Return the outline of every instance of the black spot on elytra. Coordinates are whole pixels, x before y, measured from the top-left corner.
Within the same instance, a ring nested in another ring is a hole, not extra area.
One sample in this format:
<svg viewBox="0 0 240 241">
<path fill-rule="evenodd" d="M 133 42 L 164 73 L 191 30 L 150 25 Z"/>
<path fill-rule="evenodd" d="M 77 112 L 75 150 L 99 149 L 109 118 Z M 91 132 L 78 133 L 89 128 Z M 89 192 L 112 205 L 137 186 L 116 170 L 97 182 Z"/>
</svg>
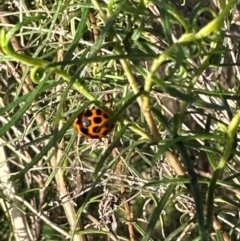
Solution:
<svg viewBox="0 0 240 241">
<path fill-rule="evenodd" d="M 75 122 L 79 125 L 83 124 L 82 123 L 81 117 L 80 115 L 77 119 L 77 122 Z"/>
<path fill-rule="evenodd" d="M 88 136 L 88 129 L 86 128 L 81 127 L 80 129 L 83 134 L 87 136 Z"/>
<path fill-rule="evenodd" d="M 108 119 L 109 117 L 110 116 L 106 113 L 103 114 L 105 115 L 103 115 L 105 119 Z"/>
<path fill-rule="evenodd" d="M 101 128 L 98 126 L 97 126 L 93 128 L 93 132 L 96 133 L 100 133 L 101 132 Z"/>
<path fill-rule="evenodd" d="M 100 117 L 94 117 L 93 121 L 94 121 L 95 124 L 99 124 L 102 123 L 102 118 Z"/>
<path fill-rule="evenodd" d="M 108 130 L 106 130 L 101 134 L 104 136 L 108 134 Z"/>
<path fill-rule="evenodd" d="M 89 133 L 89 135 L 88 136 L 93 139 L 99 139 L 99 135 L 93 135 Z"/>
<path fill-rule="evenodd" d="M 97 115 L 101 115 L 102 114 L 102 110 L 100 109 L 96 109 L 96 113 Z"/>
<path fill-rule="evenodd" d="M 89 117 L 91 117 L 93 114 L 91 110 L 87 109 L 84 113 L 84 116 Z"/>
</svg>

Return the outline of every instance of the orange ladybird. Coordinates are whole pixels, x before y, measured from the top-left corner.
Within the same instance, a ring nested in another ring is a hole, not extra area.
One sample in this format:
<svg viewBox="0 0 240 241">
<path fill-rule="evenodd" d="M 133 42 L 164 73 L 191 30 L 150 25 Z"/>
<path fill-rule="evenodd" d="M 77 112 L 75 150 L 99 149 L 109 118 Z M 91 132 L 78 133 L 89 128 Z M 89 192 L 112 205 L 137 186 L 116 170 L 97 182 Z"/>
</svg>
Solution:
<svg viewBox="0 0 240 241">
<path fill-rule="evenodd" d="M 110 117 L 108 113 L 101 109 L 94 107 L 93 108 L 84 110 L 75 120 L 73 124 L 73 125 L 80 135 L 87 136 L 85 137 L 96 139 L 101 138 L 107 135 L 111 130 L 113 126 L 111 123 L 106 124 L 106 123 Z"/>
</svg>

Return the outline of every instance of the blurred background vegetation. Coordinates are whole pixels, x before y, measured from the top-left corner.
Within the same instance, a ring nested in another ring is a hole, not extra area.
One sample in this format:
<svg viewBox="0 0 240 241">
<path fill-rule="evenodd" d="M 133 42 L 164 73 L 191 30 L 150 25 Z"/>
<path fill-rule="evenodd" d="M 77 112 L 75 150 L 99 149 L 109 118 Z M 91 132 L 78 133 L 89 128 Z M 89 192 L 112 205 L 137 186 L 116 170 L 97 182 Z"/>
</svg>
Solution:
<svg viewBox="0 0 240 241">
<path fill-rule="evenodd" d="M 49 0 L 23 1 L 5 1 L 0 7 L 0 189 L 0 240 L 69 240 L 80 241 L 105 240 L 155 241 L 224 240 L 240 240 L 239 210 L 240 206 L 240 175 L 239 131 L 240 115 L 238 111 L 240 97 L 239 92 L 240 71 L 239 67 L 240 17 L 239 2 L 235 0 L 224 1 L 204 0 L 179 1 L 161 0 L 146 1 L 140 0 L 77 0 L 53 1 Z M 72 124 L 78 115 L 91 106 L 97 106 L 110 112 L 114 128 L 105 138 L 94 140 L 78 135 Z"/>
</svg>

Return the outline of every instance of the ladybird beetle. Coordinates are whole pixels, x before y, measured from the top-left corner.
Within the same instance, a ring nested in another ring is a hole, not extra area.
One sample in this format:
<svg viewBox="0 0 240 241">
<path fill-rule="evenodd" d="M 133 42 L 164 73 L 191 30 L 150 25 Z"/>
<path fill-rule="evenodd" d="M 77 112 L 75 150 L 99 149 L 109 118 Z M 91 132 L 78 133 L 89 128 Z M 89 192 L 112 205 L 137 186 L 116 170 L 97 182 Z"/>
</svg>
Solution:
<svg viewBox="0 0 240 241">
<path fill-rule="evenodd" d="M 113 126 L 111 123 L 107 124 L 105 124 L 108 120 L 110 116 L 108 113 L 101 109 L 93 107 L 94 108 L 84 110 L 75 120 L 73 124 L 73 125 L 80 135 L 86 136 L 86 137 L 95 139 L 100 138 L 101 138 L 107 135 L 112 128 Z"/>
</svg>

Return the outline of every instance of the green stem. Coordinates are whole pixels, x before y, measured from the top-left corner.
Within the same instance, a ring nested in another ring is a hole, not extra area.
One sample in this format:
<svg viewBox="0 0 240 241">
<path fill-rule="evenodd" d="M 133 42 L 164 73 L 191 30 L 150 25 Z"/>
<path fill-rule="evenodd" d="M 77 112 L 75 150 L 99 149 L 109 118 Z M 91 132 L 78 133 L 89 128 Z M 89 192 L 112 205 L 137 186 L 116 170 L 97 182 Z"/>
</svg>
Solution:
<svg viewBox="0 0 240 241">
<path fill-rule="evenodd" d="M 232 153 L 232 149 L 234 148 L 234 144 L 236 136 L 237 130 L 240 124 L 240 110 L 233 118 L 229 124 L 227 130 L 227 135 L 226 146 L 223 154 L 220 159 L 219 163 L 213 174 L 213 177 L 211 181 L 208 193 L 208 201 L 207 206 L 208 204 L 207 211 L 208 209 L 207 218 L 207 225 L 209 230 L 210 230 L 212 226 L 213 217 L 214 205 L 213 207 L 214 202 L 215 190 L 217 181 L 222 172 L 222 171 L 230 157 Z"/>
<path fill-rule="evenodd" d="M 6 34 L 6 32 L 4 28 L 3 27 L 0 31 L 0 46 L 5 54 L 11 57 L 15 60 L 34 67 L 32 71 L 31 75 L 33 82 L 38 84 L 40 82 L 39 81 L 35 76 L 36 71 L 41 68 L 42 69 L 47 69 L 47 67 L 50 63 L 48 61 L 37 58 L 33 58 L 29 56 L 17 53 L 10 47 L 9 43 L 12 32 Z M 91 101 L 95 100 L 95 97 L 85 89 L 85 87 L 78 82 L 75 82 L 73 85 L 74 88 L 88 99 Z M 48 68 L 48 70 L 53 73 L 55 73 L 62 77 L 64 79 L 69 82 L 71 81 L 71 76 L 65 72 L 56 67 L 52 67 Z"/>
</svg>

